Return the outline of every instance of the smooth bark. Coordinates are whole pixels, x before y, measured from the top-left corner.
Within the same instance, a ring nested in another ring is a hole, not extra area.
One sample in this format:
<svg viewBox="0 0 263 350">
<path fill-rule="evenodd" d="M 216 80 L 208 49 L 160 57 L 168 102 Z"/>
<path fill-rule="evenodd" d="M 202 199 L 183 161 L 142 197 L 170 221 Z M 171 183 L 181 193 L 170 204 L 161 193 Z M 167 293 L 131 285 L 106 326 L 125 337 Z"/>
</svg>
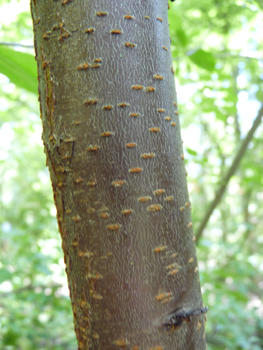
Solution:
<svg viewBox="0 0 263 350">
<path fill-rule="evenodd" d="M 204 320 L 196 254 L 192 226 L 177 108 L 167 11 L 167 2 L 163 0 L 110 0 L 106 1 L 76 0 L 57 1 L 51 0 L 31 0 L 35 37 L 35 47 L 38 66 L 40 102 L 43 125 L 43 140 L 52 182 L 74 317 L 75 328 L 79 349 L 113 349 L 117 348 L 166 350 L 205 349 Z M 181 310 L 179 314 L 167 316 L 177 308 Z"/>
</svg>

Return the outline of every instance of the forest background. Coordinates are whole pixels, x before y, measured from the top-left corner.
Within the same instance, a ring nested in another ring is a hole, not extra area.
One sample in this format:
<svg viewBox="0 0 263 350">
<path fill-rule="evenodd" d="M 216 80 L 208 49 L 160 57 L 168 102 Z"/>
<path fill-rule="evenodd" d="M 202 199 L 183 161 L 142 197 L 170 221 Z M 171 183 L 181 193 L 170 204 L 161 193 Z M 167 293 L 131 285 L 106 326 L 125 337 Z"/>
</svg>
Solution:
<svg viewBox="0 0 263 350">
<path fill-rule="evenodd" d="M 60 238 L 58 231 L 49 174 L 46 167 L 41 136 L 42 130 L 37 97 L 37 75 L 34 57 L 32 24 L 28 0 L 0 0 L 0 42 L 20 44 L 16 46 L 0 45 L 0 254 L 0 350 L 76 350 L 76 343 Z M 173 56 L 189 189 L 192 206 L 193 226 L 196 233 L 213 199 L 262 105 L 263 97 L 263 0 L 178 0 L 170 4 L 169 17 Z M 257 129 L 234 175 L 231 179 L 221 201 L 216 208 L 197 242 L 197 251 L 204 304 L 210 308 L 207 318 L 207 341 L 209 350 L 258 350 L 263 349 L 263 252 L 263 129 L 261 124 Z"/>
</svg>

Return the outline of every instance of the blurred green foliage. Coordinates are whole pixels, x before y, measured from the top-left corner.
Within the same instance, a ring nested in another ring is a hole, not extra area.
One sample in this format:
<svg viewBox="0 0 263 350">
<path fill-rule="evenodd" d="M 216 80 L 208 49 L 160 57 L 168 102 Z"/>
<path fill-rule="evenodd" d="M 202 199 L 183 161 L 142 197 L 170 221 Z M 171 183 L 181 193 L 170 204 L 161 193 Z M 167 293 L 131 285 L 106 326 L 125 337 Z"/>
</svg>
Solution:
<svg viewBox="0 0 263 350">
<path fill-rule="evenodd" d="M 36 90 L 36 68 L 33 58 L 34 50 L 22 47 L 8 48 L 0 46 L 0 192 L 0 228 L 0 348 L 4 350 L 49 350 L 76 349 L 76 345 L 60 240 L 48 171 L 46 167 L 41 138 L 41 125 Z M 205 214 L 223 176 L 230 165 L 237 150 L 252 124 L 263 99 L 263 1 L 259 0 L 179 0 L 170 4 L 169 19 L 181 122 L 188 176 L 188 184 L 193 206 L 193 224 L 197 228 Z M 205 305 L 209 306 L 210 310 L 207 316 L 207 341 L 209 350 L 263 350 L 263 255 L 263 178 L 263 131 L 261 125 L 256 132 L 236 173 L 232 178 L 223 199 L 214 212 L 197 247 L 200 275 Z M 23 0 L 0 0 L 0 41 L 33 44 L 32 26 L 28 2 Z"/>
</svg>

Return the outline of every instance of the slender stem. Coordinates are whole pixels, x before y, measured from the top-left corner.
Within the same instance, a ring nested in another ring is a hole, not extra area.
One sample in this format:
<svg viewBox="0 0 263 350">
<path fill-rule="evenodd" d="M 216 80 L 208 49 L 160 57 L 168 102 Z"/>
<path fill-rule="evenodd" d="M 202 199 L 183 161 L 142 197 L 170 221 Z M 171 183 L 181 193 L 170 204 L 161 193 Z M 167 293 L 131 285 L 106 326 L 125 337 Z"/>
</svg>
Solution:
<svg viewBox="0 0 263 350">
<path fill-rule="evenodd" d="M 32 48 L 33 50 L 34 46 L 33 45 L 29 45 L 23 44 L 12 42 L 0 42 L 0 45 L 11 46 L 17 46 L 21 47 Z"/>
<path fill-rule="evenodd" d="M 197 231 L 196 236 L 196 241 L 198 242 L 214 210 L 220 202 L 222 197 L 231 178 L 235 173 L 244 154 L 246 150 L 248 145 L 252 138 L 256 130 L 260 124 L 263 113 L 263 105 L 262 105 L 254 122 L 246 137 L 243 141 L 240 147 L 232 164 L 222 181 L 222 183 L 216 194 L 214 199 L 211 203 Z"/>
<path fill-rule="evenodd" d="M 35 285 L 29 284 L 28 286 L 22 287 L 21 288 L 6 292 L 2 292 L 0 293 L 0 297 L 8 296 L 9 295 L 14 294 L 18 294 L 26 291 L 30 291 L 35 289 L 36 288 L 46 289 L 47 288 L 59 288 L 63 286 L 60 284 L 41 285 Z"/>
</svg>

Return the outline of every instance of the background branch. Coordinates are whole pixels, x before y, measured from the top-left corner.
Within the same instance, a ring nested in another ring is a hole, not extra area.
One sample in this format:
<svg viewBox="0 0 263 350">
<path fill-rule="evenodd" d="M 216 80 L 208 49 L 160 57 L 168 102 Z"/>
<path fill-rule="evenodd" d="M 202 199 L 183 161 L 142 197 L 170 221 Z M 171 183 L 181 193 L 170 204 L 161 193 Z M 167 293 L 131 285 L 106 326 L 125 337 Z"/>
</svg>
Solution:
<svg viewBox="0 0 263 350">
<path fill-rule="evenodd" d="M 263 105 L 258 113 L 258 114 L 253 124 L 246 137 L 243 141 L 240 147 L 232 164 L 222 181 L 221 186 L 217 192 L 214 199 L 211 203 L 207 211 L 205 216 L 201 222 L 196 234 L 196 243 L 199 240 L 214 210 L 220 202 L 223 195 L 229 182 L 229 181 L 236 171 L 249 143 L 251 140 L 256 130 L 260 124 L 263 113 Z"/>
<path fill-rule="evenodd" d="M 47 285 L 34 285 L 30 284 L 24 287 L 18 288 L 20 289 L 15 289 L 11 291 L 6 292 L 2 292 L 0 293 L 0 297 L 8 296 L 9 295 L 14 294 L 18 294 L 26 291 L 30 291 L 35 289 L 38 288 L 44 289 L 49 288 L 53 289 L 62 287 L 64 285 L 54 283 L 53 284 Z"/>
<path fill-rule="evenodd" d="M 16 46 L 30 48 L 34 48 L 34 47 L 33 45 L 29 45 L 23 44 L 12 42 L 0 42 L 0 45 L 11 46 Z"/>
</svg>

